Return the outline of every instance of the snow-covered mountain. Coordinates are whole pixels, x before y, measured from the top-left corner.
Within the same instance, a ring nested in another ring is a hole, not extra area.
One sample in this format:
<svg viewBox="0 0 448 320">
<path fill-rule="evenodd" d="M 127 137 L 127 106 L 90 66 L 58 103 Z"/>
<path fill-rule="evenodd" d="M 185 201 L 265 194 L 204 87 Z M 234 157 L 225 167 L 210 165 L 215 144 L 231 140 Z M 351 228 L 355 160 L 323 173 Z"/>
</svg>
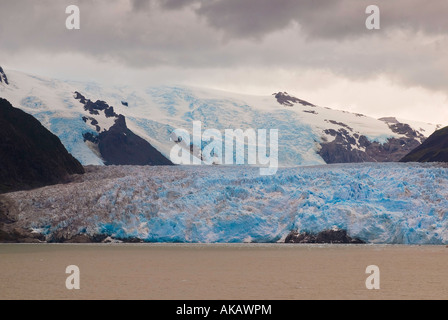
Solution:
<svg viewBox="0 0 448 320">
<path fill-rule="evenodd" d="M 85 165 L 99 165 L 110 163 L 97 143 L 101 134 L 109 132 L 119 117 L 124 117 L 126 127 L 136 136 L 145 140 L 168 159 L 174 144 L 171 134 L 178 128 L 192 133 L 193 121 L 201 121 L 203 130 L 213 128 L 222 132 L 226 129 L 279 129 L 279 166 L 316 165 L 328 163 L 397 161 L 420 144 L 440 126 L 424 123 L 412 122 L 394 118 L 375 119 L 367 116 L 321 107 L 281 92 L 264 96 L 251 96 L 206 89 L 176 86 L 142 87 L 107 87 L 92 83 L 73 82 L 48 79 L 10 70 L 1 71 L 0 96 L 8 100 L 15 106 L 35 116 L 42 124 L 59 137 L 69 152 Z M 89 100 L 91 104 L 99 103 L 93 110 L 86 105 Z M 206 147 L 202 144 L 189 149 Z M 121 135 L 125 136 L 126 132 L 122 130 Z"/>
<path fill-rule="evenodd" d="M 100 241 L 106 236 L 128 240 L 139 239 L 151 242 L 269 242 L 284 241 L 292 232 L 316 234 L 330 230 L 345 230 L 350 237 L 371 243 L 448 244 L 447 169 L 440 164 L 363 164 L 311 166 L 337 162 L 360 162 L 397 161 L 425 140 L 438 126 L 392 118 L 375 119 L 367 116 L 321 107 L 283 92 L 260 96 L 251 96 L 204 89 L 175 86 L 143 87 L 106 87 L 91 83 L 71 82 L 42 78 L 18 72 L 0 69 L 0 96 L 35 117 L 48 129 L 58 136 L 69 152 L 85 165 L 126 164 L 136 161 L 143 164 L 154 164 L 166 161 L 172 148 L 182 141 L 172 135 L 178 128 L 192 132 L 194 122 L 200 121 L 203 129 L 216 129 L 222 132 L 227 129 L 279 129 L 279 162 L 282 167 L 274 176 L 261 176 L 257 168 L 233 166 L 211 167 L 87 166 L 85 175 L 73 176 L 73 183 L 5 194 L 0 197 L 0 234 L 26 241 Z M 206 146 L 185 145 L 192 153 Z M 206 153 L 197 152 L 202 158 Z"/>
</svg>

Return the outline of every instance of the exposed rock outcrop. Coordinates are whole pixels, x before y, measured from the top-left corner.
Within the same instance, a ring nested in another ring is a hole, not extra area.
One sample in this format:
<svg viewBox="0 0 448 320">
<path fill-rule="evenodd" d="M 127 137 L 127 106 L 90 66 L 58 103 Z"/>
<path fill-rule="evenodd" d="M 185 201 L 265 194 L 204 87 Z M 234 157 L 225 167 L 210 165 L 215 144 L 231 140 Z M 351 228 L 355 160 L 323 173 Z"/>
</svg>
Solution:
<svg viewBox="0 0 448 320">
<path fill-rule="evenodd" d="M 4 82 L 7 85 L 9 85 L 9 82 L 7 77 L 2 67 L 0 65 L 0 83 Z"/>
<path fill-rule="evenodd" d="M 428 138 L 424 143 L 413 150 L 407 155 L 401 159 L 401 162 L 448 162 L 448 126 L 437 131 Z"/>
<path fill-rule="evenodd" d="M 298 103 L 304 106 L 305 106 L 315 107 L 315 105 L 308 102 L 295 97 L 291 96 L 286 92 L 278 92 L 280 93 L 275 93 L 273 94 L 277 100 L 279 104 L 290 107 L 294 106 L 294 104 Z"/>
<path fill-rule="evenodd" d="M 419 146 L 425 139 L 423 135 L 413 129 L 407 124 L 400 123 L 394 118 L 379 119 L 386 122 L 392 131 L 403 136 L 402 138 L 390 138 L 384 143 L 369 140 L 366 136 L 357 134 L 347 125 L 330 120 L 329 122 L 341 126 L 339 130 L 329 129 L 324 132 L 336 138 L 331 142 L 321 144 L 321 150 L 318 152 L 327 164 L 340 163 L 379 162 L 395 162 L 401 159 L 412 150 Z"/>
<path fill-rule="evenodd" d="M 98 137 L 98 146 L 102 157 L 107 165 L 174 165 L 150 144 L 147 141 L 133 133 L 130 129 L 127 128 L 125 117 L 120 115 L 115 122 L 115 124 L 107 131 L 100 133 Z"/>
<path fill-rule="evenodd" d="M 366 243 L 362 241 L 362 240 L 348 236 L 347 231 L 343 230 L 326 230 L 317 234 L 303 233 L 299 233 L 293 230 L 286 238 L 284 243 L 318 244 L 361 244 Z"/>
</svg>

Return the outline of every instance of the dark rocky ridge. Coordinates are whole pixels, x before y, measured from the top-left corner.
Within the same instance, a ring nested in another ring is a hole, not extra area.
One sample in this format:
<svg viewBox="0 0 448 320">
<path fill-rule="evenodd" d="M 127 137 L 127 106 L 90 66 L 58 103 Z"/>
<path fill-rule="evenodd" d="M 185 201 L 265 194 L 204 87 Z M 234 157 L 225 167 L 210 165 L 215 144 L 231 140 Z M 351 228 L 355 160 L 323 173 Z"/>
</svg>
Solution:
<svg viewBox="0 0 448 320">
<path fill-rule="evenodd" d="M 98 139 L 98 147 L 106 165 L 173 165 L 171 161 L 164 157 L 163 155 L 144 139 L 134 134 L 131 130 L 127 128 L 125 117 L 120 114 L 115 122 L 115 123 L 110 129 L 99 134 Z"/>
<path fill-rule="evenodd" d="M 84 168 L 65 148 L 59 139 L 44 127 L 41 124 L 37 119 L 19 109 L 15 108 L 6 100 L 0 98 L 0 193 L 41 187 L 47 185 L 61 183 L 70 175 L 84 173 Z"/>
<path fill-rule="evenodd" d="M 424 143 L 413 150 L 407 155 L 401 159 L 401 162 L 448 162 L 448 126 L 437 131 L 430 136 Z"/>
<path fill-rule="evenodd" d="M 346 230 L 326 230 L 317 234 L 305 233 L 299 233 L 293 230 L 286 238 L 284 243 L 290 243 L 313 244 L 362 244 L 366 242 L 356 238 L 352 238 L 348 235 Z"/>
<path fill-rule="evenodd" d="M 395 138 L 388 139 L 386 143 L 382 144 L 375 141 L 371 141 L 365 136 L 354 133 L 350 127 L 342 123 L 338 123 L 331 120 L 328 122 L 342 126 L 339 130 L 330 129 L 325 131 L 325 133 L 335 137 L 335 140 L 329 143 L 322 143 L 319 153 L 326 163 L 330 164 L 337 163 L 379 162 L 395 162 L 401 159 L 412 150 L 421 145 L 420 141 L 424 141 L 425 137 L 406 124 L 400 123 L 397 121 L 388 121 L 391 117 L 386 119 L 379 119 L 386 122 L 390 128 L 395 133 L 405 135 L 405 137 L 399 139 Z M 365 149 L 365 151 L 353 147 L 357 146 Z"/>
<path fill-rule="evenodd" d="M 165 157 L 148 142 L 131 131 L 127 126 L 125 116 L 116 114 L 113 107 L 108 105 L 105 101 L 99 101 L 93 102 L 78 92 L 75 92 L 75 99 L 79 100 L 84 106 L 84 109 L 90 113 L 91 117 L 83 117 L 84 122 L 88 122 L 96 128 L 96 132 L 88 132 L 83 135 L 84 141 L 89 141 L 96 145 L 106 165 L 173 165 L 172 162 Z M 115 118 L 115 123 L 109 130 L 105 130 L 99 126 L 95 116 L 99 115 L 103 111 L 106 118 Z"/>
<path fill-rule="evenodd" d="M 94 118 L 90 117 L 84 117 L 86 116 L 82 117 L 83 120 L 86 124 L 89 120 L 92 126 L 95 126 L 97 132 L 99 133 L 101 131 L 101 127 L 98 125 L 98 121 Z M 84 135 L 86 135 L 91 133 L 87 133 Z"/>
<path fill-rule="evenodd" d="M 280 93 L 275 93 L 273 94 L 277 100 L 279 104 L 286 106 L 292 107 L 295 103 L 299 103 L 305 106 L 315 107 L 315 105 L 308 102 L 289 95 L 287 92 L 278 92 Z"/>
<path fill-rule="evenodd" d="M 9 85 L 9 82 L 7 77 L 2 67 L 0 65 L 0 83 L 3 82 L 7 85 Z"/>
<path fill-rule="evenodd" d="M 81 94 L 79 92 L 75 92 L 75 99 L 80 101 L 84 106 L 84 110 L 89 112 L 92 115 L 100 115 L 99 111 L 104 111 L 104 113 L 107 118 L 118 117 L 118 114 L 115 113 L 113 107 L 108 105 L 105 101 L 98 100 L 95 102 L 90 101 L 92 100 L 87 99 Z"/>
</svg>

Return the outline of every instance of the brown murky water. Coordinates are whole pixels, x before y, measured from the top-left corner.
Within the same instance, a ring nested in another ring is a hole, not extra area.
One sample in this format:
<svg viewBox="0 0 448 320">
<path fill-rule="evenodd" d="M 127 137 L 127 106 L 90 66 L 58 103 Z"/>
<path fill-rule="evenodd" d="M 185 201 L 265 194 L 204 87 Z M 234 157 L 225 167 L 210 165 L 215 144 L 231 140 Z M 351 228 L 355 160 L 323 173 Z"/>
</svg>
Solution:
<svg viewBox="0 0 448 320">
<path fill-rule="evenodd" d="M 0 299 L 214 299 L 288 299 L 448 299 L 448 249 L 444 246 L 362 246 L 326 245 L 322 246 L 245 244 L 233 245 L 114 245 L 0 245 Z M 66 290 L 65 281 L 68 276 L 65 272 L 67 265 L 77 265 L 80 269 L 81 290 Z M 367 290 L 365 284 L 367 276 L 366 267 L 370 265 L 377 265 L 380 269 L 380 290 Z"/>
</svg>

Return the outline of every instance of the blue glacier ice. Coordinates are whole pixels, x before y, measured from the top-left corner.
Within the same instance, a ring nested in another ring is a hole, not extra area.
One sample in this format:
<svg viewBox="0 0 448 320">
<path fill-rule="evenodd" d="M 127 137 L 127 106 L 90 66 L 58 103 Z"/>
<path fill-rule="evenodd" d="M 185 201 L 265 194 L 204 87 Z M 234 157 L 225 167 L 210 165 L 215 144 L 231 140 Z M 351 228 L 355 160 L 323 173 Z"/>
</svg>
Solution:
<svg viewBox="0 0 448 320">
<path fill-rule="evenodd" d="M 258 242 L 281 242 L 291 230 L 304 231 L 314 233 L 335 228 L 345 229 L 351 237 L 356 237 L 370 243 L 389 244 L 448 244 L 448 169 L 439 164 L 392 164 L 359 164 L 282 168 L 274 176 L 260 176 L 258 168 L 238 166 L 118 167 L 98 168 L 87 174 L 84 182 L 36 190 L 26 195 L 19 193 L 12 194 L 22 210 L 22 214 L 34 229 L 45 229 L 48 236 L 63 229 L 73 233 L 102 234 L 118 238 L 140 238 L 148 242 L 225 243 Z"/>
<path fill-rule="evenodd" d="M 103 165 L 102 160 L 96 155 L 93 152 L 84 142 L 83 134 L 90 132 L 92 134 L 92 130 L 82 119 L 82 115 L 78 114 L 76 117 L 72 118 L 54 116 L 50 118 L 50 131 L 57 135 L 68 151 L 84 165 Z"/>
</svg>

